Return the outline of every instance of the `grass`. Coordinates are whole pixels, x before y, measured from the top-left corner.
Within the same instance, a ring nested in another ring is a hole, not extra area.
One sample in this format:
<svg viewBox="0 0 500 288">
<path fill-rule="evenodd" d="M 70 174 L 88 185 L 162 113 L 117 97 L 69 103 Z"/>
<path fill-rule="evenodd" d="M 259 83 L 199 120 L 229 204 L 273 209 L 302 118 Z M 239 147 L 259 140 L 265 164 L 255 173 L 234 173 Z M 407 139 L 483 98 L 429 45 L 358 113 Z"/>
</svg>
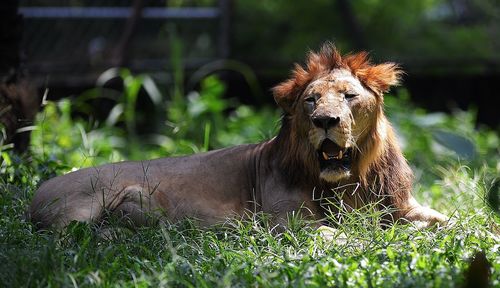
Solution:
<svg viewBox="0 0 500 288">
<path fill-rule="evenodd" d="M 111 124 L 73 118 L 71 102 L 49 103 L 39 115 L 33 137 L 31 155 L 16 155 L 9 149 L 2 149 L 0 193 L 0 287 L 81 287 L 92 286 L 161 287 L 165 286 L 198 287 L 332 287 L 456 287 L 461 285 L 470 260 L 477 251 L 484 251 L 491 265 L 491 286 L 500 287 L 500 224 L 494 200 L 489 207 L 484 198 L 498 199 L 493 183 L 500 171 L 499 138 L 496 132 L 483 128 L 474 128 L 474 112 L 458 112 L 453 115 L 430 114 L 411 105 L 403 90 L 395 97 L 386 96 L 387 110 L 397 129 L 405 152 L 417 177 L 415 194 L 419 201 L 452 217 L 454 223 L 446 227 L 419 230 L 411 225 L 396 225 L 384 230 L 377 224 L 381 214 L 371 209 L 344 215 L 344 224 L 337 229 L 335 240 L 331 241 L 292 216 L 288 230 L 275 232 L 267 220 L 267 215 L 257 215 L 246 221 L 231 221 L 218 227 L 199 229 L 190 221 L 133 230 L 121 229 L 113 223 L 106 227 L 76 222 L 61 232 L 36 231 L 24 215 L 33 193 L 40 181 L 76 168 L 125 159 L 147 158 L 191 153 L 246 142 L 253 142 L 267 138 L 275 132 L 278 115 L 273 109 L 256 110 L 222 98 L 223 85 L 214 78 L 203 81 L 201 91 L 178 100 L 162 110 L 169 112 L 162 121 L 167 124 L 157 134 L 139 136 L 135 139 L 123 131 L 135 129 L 135 112 L 128 107 L 128 113 Z M 233 112 L 223 115 L 228 109 Z"/>
</svg>

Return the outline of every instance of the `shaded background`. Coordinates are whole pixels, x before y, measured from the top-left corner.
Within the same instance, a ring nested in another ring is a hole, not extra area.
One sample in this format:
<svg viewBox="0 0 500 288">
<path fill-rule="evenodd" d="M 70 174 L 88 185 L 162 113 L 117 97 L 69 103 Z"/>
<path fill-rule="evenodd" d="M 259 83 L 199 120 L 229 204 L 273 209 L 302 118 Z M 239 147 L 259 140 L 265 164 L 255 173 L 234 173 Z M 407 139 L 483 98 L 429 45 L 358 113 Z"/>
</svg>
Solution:
<svg viewBox="0 0 500 288">
<path fill-rule="evenodd" d="M 333 40 L 342 52 L 369 50 L 375 61 L 394 61 L 400 63 L 406 72 L 403 85 L 407 88 L 412 99 L 430 110 L 477 109 L 479 122 L 498 129 L 499 121 L 497 102 L 498 94 L 492 89 L 500 80 L 500 7 L 497 0 L 462 0 L 390 1 L 384 0 L 336 1 L 316 0 L 308 1 L 180 0 L 129 1 L 111 0 L 66 1 L 20 0 L 19 12 L 24 15 L 22 48 L 22 64 L 40 91 L 49 88 L 49 100 L 79 94 L 96 85 L 96 80 L 108 68 L 118 66 L 128 67 L 135 73 L 148 72 L 163 90 L 167 91 L 175 80 L 173 58 L 180 58 L 180 66 L 185 68 L 185 84 L 188 89 L 196 86 L 198 77 L 216 72 L 227 84 L 226 96 L 237 97 L 244 103 L 260 105 L 273 102 L 269 89 L 287 76 L 293 62 L 302 62 L 308 49 L 317 49 L 325 40 Z M 102 105 L 95 111 L 107 116 L 106 106 Z M 120 86 L 111 82 L 108 84 L 119 90 Z M 220 59 L 237 60 L 228 63 Z M 251 81 L 254 75 L 259 81 Z"/>
</svg>

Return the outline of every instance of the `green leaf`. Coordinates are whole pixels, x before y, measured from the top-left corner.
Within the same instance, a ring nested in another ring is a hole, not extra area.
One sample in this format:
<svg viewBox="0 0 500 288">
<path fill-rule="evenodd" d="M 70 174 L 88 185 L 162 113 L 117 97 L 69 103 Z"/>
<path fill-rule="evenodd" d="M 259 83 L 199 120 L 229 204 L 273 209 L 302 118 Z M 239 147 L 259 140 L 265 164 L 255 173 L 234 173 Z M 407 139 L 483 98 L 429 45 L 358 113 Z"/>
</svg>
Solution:
<svg viewBox="0 0 500 288">
<path fill-rule="evenodd" d="M 476 155 L 476 148 L 473 142 L 467 138 L 452 132 L 439 129 L 432 131 L 432 135 L 435 141 L 441 145 L 454 152 L 460 157 L 465 159 L 470 160 L 474 159 Z"/>
<path fill-rule="evenodd" d="M 493 183 L 490 189 L 488 189 L 487 195 L 487 199 L 488 203 L 492 209 L 493 210 L 497 213 L 500 213 L 500 178 L 496 178 Z"/>
</svg>

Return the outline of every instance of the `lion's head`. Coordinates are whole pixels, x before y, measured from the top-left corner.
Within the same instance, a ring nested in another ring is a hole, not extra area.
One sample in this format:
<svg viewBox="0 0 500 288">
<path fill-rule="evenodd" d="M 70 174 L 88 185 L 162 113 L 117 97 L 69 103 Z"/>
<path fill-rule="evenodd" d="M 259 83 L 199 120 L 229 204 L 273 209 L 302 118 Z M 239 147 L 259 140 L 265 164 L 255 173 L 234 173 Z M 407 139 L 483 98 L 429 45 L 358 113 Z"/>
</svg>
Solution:
<svg viewBox="0 0 500 288">
<path fill-rule="evenodd" d="M 273 89 L 275 100 L 285 111 L 282 128 L 277 141 L 287 142 L 285 151 L 281 151 L 283 169 L 296 170 L 299 164 L 307 177 L 318 178 L 329 183 L 338 182 L 353 176 L 363 180 L 369 169 L 384 152 L 384 142 L 394 141 L 392 132 L 388 134 L 389 125 L 383 113 L 383 94 L 393 85 L 397 85 L 402 72 L 395 63 L 371 64 L 367 52 L 341 56 L 332 43 L 326 43 L 319 53 L 310 52 L 305 66 L 296 65 L 291 78 L 280 84 Z"/>
</svg>

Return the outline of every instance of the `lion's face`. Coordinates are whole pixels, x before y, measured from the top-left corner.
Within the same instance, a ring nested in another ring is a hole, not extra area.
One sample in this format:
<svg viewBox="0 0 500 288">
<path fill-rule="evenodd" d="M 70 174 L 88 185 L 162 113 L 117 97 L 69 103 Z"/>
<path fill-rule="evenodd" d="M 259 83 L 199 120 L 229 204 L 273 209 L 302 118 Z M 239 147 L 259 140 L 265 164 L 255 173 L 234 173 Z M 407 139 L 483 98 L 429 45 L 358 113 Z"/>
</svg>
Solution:
<svg viewBox="0 0 500 288">
<path fill-rule="evenodd" d="M 335 182 L 350 176 L 353 157 L 353 149 L 357 148 L 358 142 L 365 135 L 376 118 L 376 113 L 378 104 L 377 97 L 363 86 L 359 80 L 349 71 L 345 69 L 335 69 L 330 73 L 311 82 L 306 88 L 299 99 L 301 105 L 296 105 L 297 113 L 303 113 L 303 121 L 307 122 L 308 127 L 307 138 L 315 149 L 320 169 L 320 178 L 329 182 Z"/>
<path fill-rule="evenodd" d="M 282 169 L 286 169 L 290 175 L 296 169 L 307 170 L 307 177 L 315 179 L 319 173 L 319 179 L 332 183 L 351 177 L 365 179 L 372 164 L 381 154 L 387 144 L 387 125 L 383 111 L 383 93 L 388 91 L 391 86 L 398 84 L 402 72 L 397 64 L 392 63 L 372 64 L 366 52 L 342 56 L 332 44 L 325 44 L 319 52 L 310 52 L 304 66 L 296 64 L 289 79 L 273 88 L 274 97 L 279 106 L 285 110 L 285 116 L 280 134 L 287 135 L 280 137 L 284 150 L 282 154 Z"/>
</svg>

